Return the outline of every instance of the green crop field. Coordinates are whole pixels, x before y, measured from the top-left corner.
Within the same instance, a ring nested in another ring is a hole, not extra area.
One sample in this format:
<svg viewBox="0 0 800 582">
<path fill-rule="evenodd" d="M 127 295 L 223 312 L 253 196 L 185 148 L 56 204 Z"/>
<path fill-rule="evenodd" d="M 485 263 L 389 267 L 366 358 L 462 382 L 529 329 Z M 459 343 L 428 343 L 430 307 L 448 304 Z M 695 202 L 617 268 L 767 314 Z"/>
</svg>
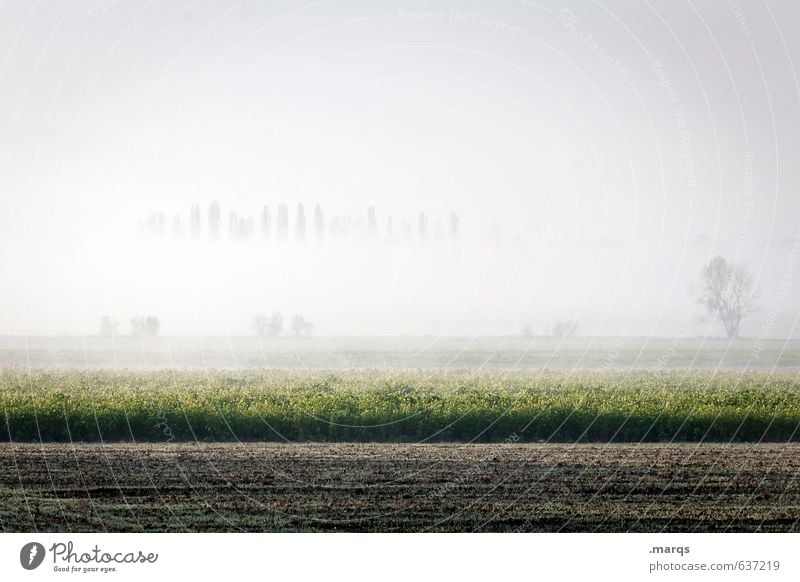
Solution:
<svg viewBox="0 0 800 582">
<path fill-rule="evenodd" d="M 378 371 L 330 370 L 104 371 L 5 369 L 0 374 L 0 489 L 0 525 L 4 531 L 556 531 L 798 531 L 798 442 L 800 423 L 800 376 L 791 372 L 691 371 Z"/>
<path fill-rule="evenodd" d="M 4 441 L 132 441 L 141 442 L 202 441 L 447 442 L 573 442 L 706 441 L 785 442 L 798 440 L 800 423 L 800 379 L 796 374 L 756 372 L 498 372 L 310 372 L 288 371 L 197 372 L 88 372 L 74 371 L 18 372 L 5 370 L 0 376 L 0 406 Z"/>
<path fill-rule="evenodd" d="M 316 338 L 312 339 L 235 337 L 85 337 L 32 337 L 0 336 L 0 368 L 47 369 L 243 369 L 264 368 L 332 370 L 369 369 L 392 370 L 450 370 L 481 369 L 508 370 L 553 369 L 676 369 L 794 371 L 800 370 L 800 341 L 741 338 L 732 341 L 712 338 L 580 337 L 559 339 L 544 337 L 422 337 Z"/>
</svg>

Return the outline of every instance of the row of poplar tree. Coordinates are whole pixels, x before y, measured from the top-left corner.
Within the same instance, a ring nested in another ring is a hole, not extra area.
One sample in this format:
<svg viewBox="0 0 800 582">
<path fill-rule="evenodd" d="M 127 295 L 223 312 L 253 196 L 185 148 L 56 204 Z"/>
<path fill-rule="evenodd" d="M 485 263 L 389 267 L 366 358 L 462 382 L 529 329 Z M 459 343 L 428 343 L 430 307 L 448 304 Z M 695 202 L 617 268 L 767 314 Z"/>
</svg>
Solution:
<svg viewBox="0 0 800 582">
<path fill-rule="evenodd" d="M 319 241 L 330 239 L 411 240 L 420 242 L 458 239 L 460 231 L 460 218 L 455 212 L 451 212 L 447 220 L 435 219 L 432 224 L 426 212 L 419 212 L 413 219 L 405 218 L 398 221 L 389 213 L 379 221 L 375 208 L 370 205 L 364 215 L 345 215 L 333 214 L 330 218 L 326 217 L 320 205 L 315 205 L 309 218 L 302 203 L 297 204 L 291 224 L 289 206 L 283 202 L 273 208 L 268 205 L 263 206 L 258 216 L 240 216 L 236 211 L 230 210 L 227 217 L 227 238 L 238 240 L 252 240 L 256 239 L 303 242 L 310 236 Z M 152 212 L 139 223 L 140 230 L 154 236 L 182 236 L 187 235 L 195 239 L 208 238 L 212 240 L 222 238 L 225 232 L 222 210 L 216 201 L 212 201 L 204 216 L 200 204 L 192 205 L 186 220 L 178 213 L 168 218 L 164 212 Z"/>
</svg>

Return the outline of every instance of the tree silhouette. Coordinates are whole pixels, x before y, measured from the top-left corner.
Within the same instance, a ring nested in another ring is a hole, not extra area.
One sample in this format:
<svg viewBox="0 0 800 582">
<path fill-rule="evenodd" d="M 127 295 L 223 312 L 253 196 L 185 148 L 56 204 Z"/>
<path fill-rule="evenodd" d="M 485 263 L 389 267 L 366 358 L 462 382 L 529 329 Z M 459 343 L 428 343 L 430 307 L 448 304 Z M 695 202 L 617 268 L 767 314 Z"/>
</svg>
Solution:
<svg viewBox="0 0 800 582">
<path fill-rule="evenodd" d="M 189 225 L 191 237 L 195 239 L 199 238 L 201 234 L 201 213 L 200 206 L 196 204 L 191 206 L 190 217 L 190 225 Z"/>
<path fill-rule="evenodd" d="M 460 230 L 460 221 L 458 215 L 453 211 L 450 216 L 450 240 L 457 240 L 459 236 Z"/>
<path fill-rule="evenodd" d="M 156 316 L 151 315 L 144 317 L 138 316 L 131 319 L 131 334 L 135 336 L 140 336 L 144 335 L 152 337 L 158 334 L 160 327 L 160 322 Z"/>
<path fill-rule="evenodd" d="M 278 238 L 282 241 L 286 239 L 288 230 L 288 209 L 286 204 L 282 203 L 278 205 L 277 218 L 277 224 Z"/>
<path fill-rule="evenodd" d="M 101 317 L 100 328 L 100 335 L 104 337 L 112 337 L 116 335 L 119 326 L 119 322 L 115 319 L 110 316 L 105 316 Z"/>
<path fill-rule="evenodd" d="M 552 336 L 556 338 L 567 338 L 576 335 L 578 327 L 577 322 L 559 319 L 554 325 L 552 329 Z"/>
<path fill-rule="evenodd" d="M 213 200 L 209 206 L 208 221 L 208 229 L 210 237 L 215 239 L 218 238 L 220 232 L 221 218 L 221 214 L 219 204 Z"/>
<path fill-rule="evenodd" d="M 745 265 L 729 263 L 722 255 L 716 255 L 701 270 L 699 281 L 699 288 L 695 291 L 697 303 L 704 307 L 709 315 L 721 321 L 729 338 L 738 338 L 742 318 L 756 310 L 755 300 L 757 295 L 753 277 Z"/>
<path fill-rule="evenodd" d="M 153 337 L 159 333 L 160 327 L 160 322 L 158 318 L 154 316 L 150 315 L 144 319 L 144 325 L 143 330 L 146 335 Z"/>
<path fill-rule="evenodd" d="M 260 221 L 261 233 L 263 238 L 268 240 L 270 238 L 271 230 L 271 216 L 270 211 L 268 205 L 264 205 L 262 209 L 260 217 Z"/>
<path fill-rule="evenodd" d="M 257 315 L 253 317 L 252 324 L 253 329 L 259 337 L 263 338 L 270 336 L 270 328 L 271 318 L 265 315 Z M 280 328 L 275 336 L 280 335 Z"/>
<path fill-rule="evenodd" d="M 367 224 L 368 236 L 373 241 L 377 233 L 377 225 L 376 214 L 374 206 L 369 206 L 367 216 Z"/>
<path fill-rule="evenodd" d="M 283 329 L 283 319 L 280 313 L 275 312 L 271 315 L 269 320 L 267 324 L 267 335 L 270 337 L 275 338 L 279 337 Z"/>
<path fill-rule="evenodd" d="M 297 208 L 296 214 L 295 229 L 295 239 L 302 244 L 305 240 L 306 232 L 306 219 L 305 214 L 304 207 L 302 203 L 298 203 Z"/>
<path fill-rule="evenodd" d="M 424 212 L 420 212 L 418 218 L 418 236 L 420 241 L 424 243 L 427 239 L 428 225 L 428 220 Z"/>
<path fill-rule="evenodd" d="M 315 237 L 318 242 L 323 240 L 324 236 L 324 218 L 322 210 L 318 203 L 316 204 L 313 213 L 313 225 Z"/>
<path fill-rule="evenodd" d="M 229 238 L 233 239 L 237 238 L 239 222 L 238 216 L 236 212 L 230 210 L 229 214 L 228 227 L 228 234 Z"/>
<path fill-rule="evenodd" d="M 237 220 L 235 224 L 235 231 L 236 237 L 240 240 L 246 240 L 250 238 L 252 234 L 254 227 L 254 220 L 252 216 L 246 219 L 242 217 Z"/>
<path fill-rule="evenodd" d="M 313 329 L 313 324 L 305 320 L 305 318 L 299 314 L 295 314 L 292 318 L 290 328 L 292 334 L 296 337 L 310 337 Z"/>
</svg>

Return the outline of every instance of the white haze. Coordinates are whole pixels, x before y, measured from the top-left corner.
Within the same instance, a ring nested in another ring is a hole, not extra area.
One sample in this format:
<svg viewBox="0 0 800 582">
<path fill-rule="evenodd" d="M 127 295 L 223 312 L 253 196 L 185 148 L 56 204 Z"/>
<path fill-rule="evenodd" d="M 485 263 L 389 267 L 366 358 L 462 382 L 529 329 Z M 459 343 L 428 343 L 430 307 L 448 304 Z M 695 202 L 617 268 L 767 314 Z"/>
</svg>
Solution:
<svg viewBox="0 0 800 582">
<path fill-rule="evenodd" d="M 163 2 L 148 4 L 120 1 L 36 4 L 8 1 L 0 9 L 0 334 L 95 334 L 103 314 L 119 319 L 124 333 L 131 316 L 157 314 L 164 334 L 249 334 L 253 314 L 304 314 L 319 335 L 425 334 L 446 335 L 518 334 L 524 325 L 544 334 L 558 318 L 578 321 L 582 335 L 721 335 L 721 325 L 699 320 L 688 290 L 701 265 L 717 252 L 748 264 L 759 282 L 761 311 L 744 321 L 743 336 L 798 337 L 800 238 L 800 99 L 795 62 L 800 52 L 800 5 L 665 2 L 592 4 L 581 2 L 361 2 L 271 3 Z M 266 203 L 274 213 L 279 203 L 287 204 L 293 233 L 296 205 L 303 202 L 308 224 L 304 243 L 262 239 L 257 216 Z M 256 222 L 249 241 L 229 240 L 227 228 L 230 211 Z M 349 216 L 362 232 L 339 241 L 329 233 L 333 215 Z M 216 242 L 207 235 L 207 209 L 213 199 L 221 205 L 223 232 Z M 165 233 L 157 237 L 138 227 L 153 212 L 165 213 Z M 187 222 L 192 203 L 202 206 L 204 233 L 191 238 Z M 310 222 L 317 203 L 326 213 L 325 235 L 318 241 Z M 375 208 L 379 233 L 371 238 L 362 229 L 369 205 Z M 418 212 L 428 217 L 427 241 L 418 240 Z M 459 237 L 448 235 L 451 211 L 460 217 Z M 175 215 L 181 216 L 180 234 L 171 233 Z M 394 234 L 388 238 L 385 224 L 391 214 Z M 402 236 L 402 220 L 408 220 L 410 236 Z"/>
</svg>

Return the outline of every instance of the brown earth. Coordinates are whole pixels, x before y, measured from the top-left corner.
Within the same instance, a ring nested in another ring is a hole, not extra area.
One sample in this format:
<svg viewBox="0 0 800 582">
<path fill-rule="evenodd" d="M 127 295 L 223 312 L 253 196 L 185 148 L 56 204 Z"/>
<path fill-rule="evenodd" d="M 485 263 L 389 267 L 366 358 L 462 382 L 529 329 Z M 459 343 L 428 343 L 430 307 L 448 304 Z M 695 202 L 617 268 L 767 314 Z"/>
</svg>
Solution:
<svg viewBox="0 0 800 582">
<path fill-rule="evenodd" d="M 540 445 L 294 444 L 95 444 L 0 444 L 0 529 L 7 531 L 429 531 L 617 532 L 768 531 L 800 531 L 800 444 L 754 444 Z"/>
</svg>

